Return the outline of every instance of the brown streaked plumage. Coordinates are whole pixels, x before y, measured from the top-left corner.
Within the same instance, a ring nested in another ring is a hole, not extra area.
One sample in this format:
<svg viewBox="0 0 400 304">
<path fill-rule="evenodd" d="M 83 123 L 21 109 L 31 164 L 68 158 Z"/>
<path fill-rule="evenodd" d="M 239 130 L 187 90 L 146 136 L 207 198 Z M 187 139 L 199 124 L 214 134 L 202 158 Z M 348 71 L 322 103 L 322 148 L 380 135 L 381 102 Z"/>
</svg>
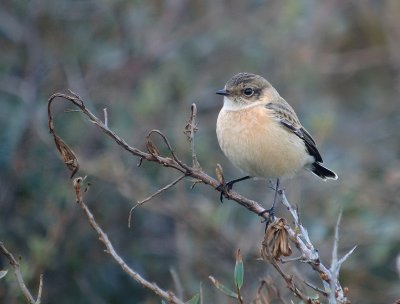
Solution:
<svg viewBox="0 0 400 304">
<path fill-rule="evenodd" d="M 293 109 L 278 93 L 269 82 L 259 75 L 248 73 L 239 73 L 230 79 L 223 89 L 216 93 L 224 96 L 224 105 L 219 114 L 217 122 L 217 136 L 221 148 L 230 161 L 245 173 L 252 177 L 271 178 L 291 177 L 304 167 L 323 179 L 337 179 L 337 174 L 321 165 L 323 161 L 314 140 L 301 124 Z"/>
</svg>

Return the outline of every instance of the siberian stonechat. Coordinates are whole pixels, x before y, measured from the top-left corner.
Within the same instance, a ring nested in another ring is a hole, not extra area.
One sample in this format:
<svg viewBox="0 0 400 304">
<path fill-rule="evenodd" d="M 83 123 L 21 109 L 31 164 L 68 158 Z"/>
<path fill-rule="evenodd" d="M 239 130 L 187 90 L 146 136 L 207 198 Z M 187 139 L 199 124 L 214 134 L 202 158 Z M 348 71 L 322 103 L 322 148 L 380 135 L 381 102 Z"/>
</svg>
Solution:
<svg viewBox="0 0 400 304">
<path fill-rule="evenodd" d="M 314 140 L 301 124 L 293 108 L 283 99 L 272 85 L 261 76 L 249 73 L 239 73 L 231 78 L 226 84 L 224 88 L 215 93 L 224 96 L 224 103 L 218 117 L 216 131 L 220 147 L 229 160 L 237 167 L 243 171 L 247 176 L 227 183 L 228 190 L 232 188 L 233 183 L 253 177 L 265 178 L 269 179 L 273 178 L 277 179 L 276 192 L 279 188 L 279 178 L 290 178 L 303 168 L 307 169 L 323 179 L 337 179 L 337 174 L 321 165 L 323 161 Z M 276 198 L 275 193 L 274 205 Z"/>
</svg>

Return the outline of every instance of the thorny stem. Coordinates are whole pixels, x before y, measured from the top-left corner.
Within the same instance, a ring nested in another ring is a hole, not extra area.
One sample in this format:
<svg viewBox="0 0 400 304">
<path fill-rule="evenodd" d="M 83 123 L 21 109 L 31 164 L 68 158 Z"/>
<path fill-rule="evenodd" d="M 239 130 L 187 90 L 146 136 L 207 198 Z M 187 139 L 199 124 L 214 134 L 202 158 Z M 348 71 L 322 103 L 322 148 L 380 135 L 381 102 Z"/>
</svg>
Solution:
<svg viewBox="0 0 400 304">
<path fill-rule="evenodd" d="M 329 270 L 320 260 L 318 252 L 314 247 L 305 228 L 300 222 L 298 211 L 289 203 L 283 190 L 280 191 L 282 204 L 283 203 L 291 214 L 297 229 L 301 232 L 296 232 L 288 226 L 287 230 L 292 240 L 295 244 L 302 254 L 302 261 L 310 265 L 314 270 L 318 272 L 326 291 L 329 291 L 328 299 L 330 304 L 341 303 L 350 303 L 339 281 L 339 269 L 332 267 Z M 333 252 L 333 258 L 332 263 L 334 264 L 337 259 L 338 227 L 341 216 L 340 213 L 335 232 L 335 238 Z M 341 259 L 341 264 L 352 253 L 355 248 L 353 248 L 350 252 Z"/>
</svg>

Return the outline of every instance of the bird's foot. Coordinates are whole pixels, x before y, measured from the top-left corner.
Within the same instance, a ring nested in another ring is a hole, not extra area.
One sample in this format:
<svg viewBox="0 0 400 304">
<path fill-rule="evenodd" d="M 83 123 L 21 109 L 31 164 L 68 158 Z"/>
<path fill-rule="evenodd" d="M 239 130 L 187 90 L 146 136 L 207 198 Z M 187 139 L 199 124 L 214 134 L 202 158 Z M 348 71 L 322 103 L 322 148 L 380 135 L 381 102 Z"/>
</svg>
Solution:
<svg viewBox="0 0 400 304">
<path fill-rule="evenodd" d="M 264 217 L 265 214 L 268 213 L 268 217 L 264 218 L 264 220 L 262 220 L 262 223 L 266 222 L 266 227 L 268 227 L 269 223 L 273 222 L 273 221 L 275 217 L 275 206 L 273 206 L 269 209 L 266 209 L 258 213 L 258 215 Z"/>
<path fill-rule="evenodd" d="M 231 189 L 232 190 L 233 185 L 238 182 L 246 180 L 252 178 L 249 176 L 244 176 L 244 177 L 233 180 L 227 183 L 221 183 L 216 189 L 221 192 L 220 195 L 220 200 L 222 204 L 223 202 L 223 197 L 225 194 L 225 198 Z"/>
<path fill-rule="evenodd" d="M 235 181 L 234 180 L 227 183 L 222 183 L 216 188 L 219 192 L 220 190 L 220 202 L 223 203 L 223 201 L 224 195 L 228 194 L 228 193 L 231 189 L 232 191 L 233 185 Z"/>
</svg>

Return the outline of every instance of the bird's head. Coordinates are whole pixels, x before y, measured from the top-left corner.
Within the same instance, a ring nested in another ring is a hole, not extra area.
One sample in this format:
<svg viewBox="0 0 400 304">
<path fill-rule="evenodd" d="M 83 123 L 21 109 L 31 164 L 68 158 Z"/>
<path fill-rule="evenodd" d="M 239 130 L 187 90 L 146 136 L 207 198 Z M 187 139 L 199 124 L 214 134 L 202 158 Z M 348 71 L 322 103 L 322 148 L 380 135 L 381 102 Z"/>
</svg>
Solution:
<svg viewBox="0 0 400 304">
<path fill-rule="evenodd" d="M 267 104 L 274 96 L 279 96 L 277 92 L 268 81 L 259 75 L 248 73 L 239 73 L 234 76 L 228 81 L 223 89 L 215 93 L 224 96 L 224 106 L 233 109 L 239 109 L 259 104 Z"/>
</svg>

